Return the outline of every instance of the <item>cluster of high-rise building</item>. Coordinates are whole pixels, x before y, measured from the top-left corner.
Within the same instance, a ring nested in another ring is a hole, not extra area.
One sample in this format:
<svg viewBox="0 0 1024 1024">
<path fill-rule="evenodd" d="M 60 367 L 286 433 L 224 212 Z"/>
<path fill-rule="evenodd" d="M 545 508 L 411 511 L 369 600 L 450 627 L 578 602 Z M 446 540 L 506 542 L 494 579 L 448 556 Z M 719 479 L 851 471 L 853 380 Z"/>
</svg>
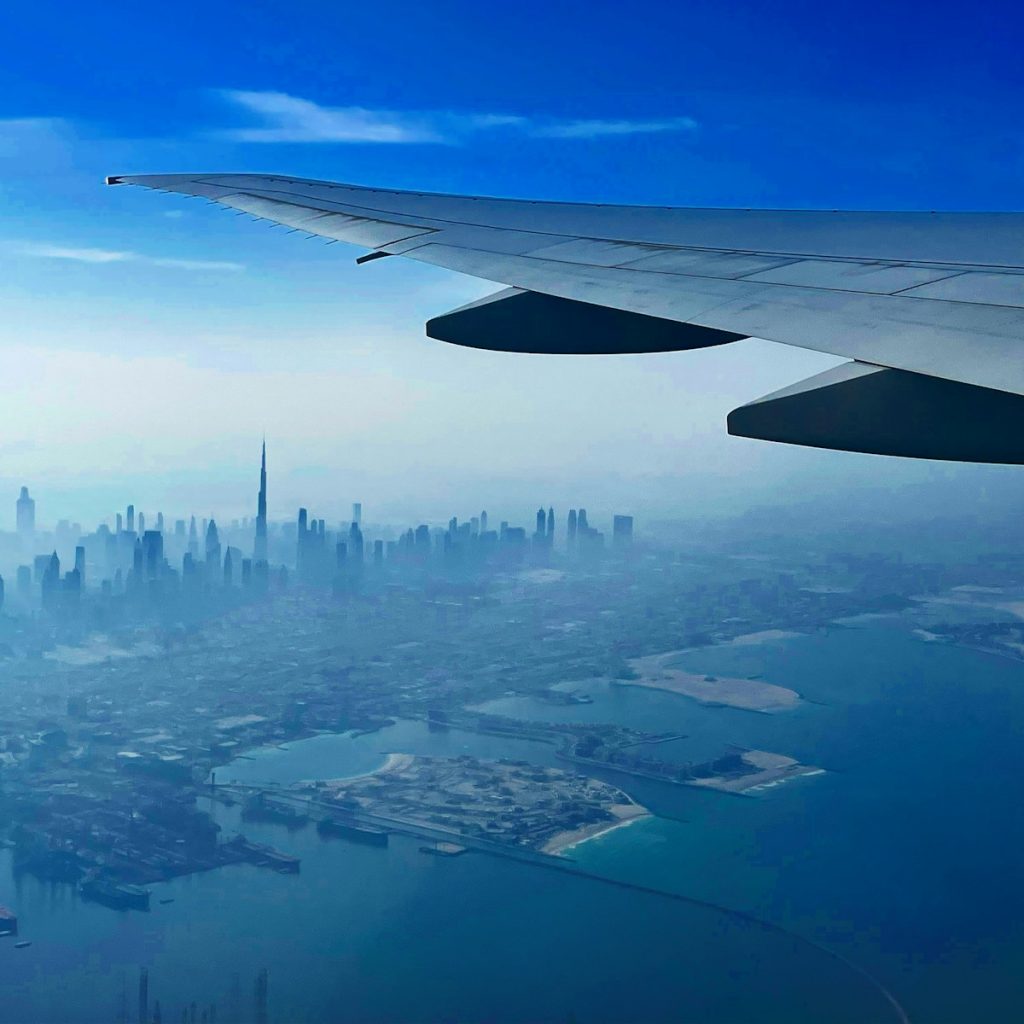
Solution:
<svg viewBox="0 0 1024 1024">
<path fill-rule="evenodd" d="M 36 503 L 24 486 L 16 502 L 17 542 L 27 561 L 16 568 L 16 595 L 23 608 L 39 606 L 51 613 L 74 612 L 87 588 L 102 596 L 149 604 L 227 592 L 262 592 L 287 586 L 289 563 L 301 582 L 331 586 L 338 592 L 356 588 L 368 573 L 437 566 L 443 571 L 474 571 L 485 566 L 510 567 L 528 560 L 544 564 L 557 542 L 555 508 L 538 508 L 533 533 L 503 520 L 494 530 L 485 510 L 463 522 L 452 516 L 446 528 L 422 524 L 401 532 L 377 527 L 378 537 L 365 538 L 361 503 L 353 503 L 351 519 L 333 528 L 301 507 L 295 522 L 271 529 L 267 515 L 267 462 L 265 441 L 262 446 L 255 520 L 235 521 L 223 532 L 214 519 L 177 519 L 169 530 L 160 512 L 148 529 L 145 515 L 131 504 L 114 516 L 114 525 L 102 524 L 91 534 L 84 534 L 79 526 L 61 520 L 54 535 L 55 545 L 49 553 L 37 554 Z M 604 534 L 589 525 L 585 508 L 568 510 L 563 549 L 585 555 L 603 548 Z M 616 545 L 632 539 L 633 517 L 614 516 L 612 538 Z M 74 553 L 72 567 L 63 568 L 58 550 Z M 4 584 L 0 576 L 0 607 L 4 599 Z"/>
</svg>

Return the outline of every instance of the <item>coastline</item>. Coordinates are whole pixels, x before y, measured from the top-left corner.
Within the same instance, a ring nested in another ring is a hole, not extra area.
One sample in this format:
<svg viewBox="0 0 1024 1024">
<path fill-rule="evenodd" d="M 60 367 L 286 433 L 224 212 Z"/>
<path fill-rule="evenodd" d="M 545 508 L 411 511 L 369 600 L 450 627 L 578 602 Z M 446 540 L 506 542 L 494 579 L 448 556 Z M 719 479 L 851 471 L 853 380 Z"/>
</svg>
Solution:
<svg viewBox="0 0 1024 1024">
<path fill-rule="evenodd" d="M 545 842 L 539 852 L 552 856 L 561 856 L 568 850 L 597 837 L 629 826 L 637 822 L 654 816 L 649 810 L 635 803 L 613 805 L 610 809 L 617 820 L 603 822 L 557 833 Z"/>
<path fill-rule="evenodd" d="M 415 755 L 391 752 L 386 754 L 385 762 L 377 768 L 347 776 L 324 779 L 301 780 L 293 785 L 300 787 L 307 787 L 314 783 L 320 783 L 326 786 L 340 786 L 352 781 L 386 773 L 402 771 L 410 767 L 415 759 Z"/>
</svg>

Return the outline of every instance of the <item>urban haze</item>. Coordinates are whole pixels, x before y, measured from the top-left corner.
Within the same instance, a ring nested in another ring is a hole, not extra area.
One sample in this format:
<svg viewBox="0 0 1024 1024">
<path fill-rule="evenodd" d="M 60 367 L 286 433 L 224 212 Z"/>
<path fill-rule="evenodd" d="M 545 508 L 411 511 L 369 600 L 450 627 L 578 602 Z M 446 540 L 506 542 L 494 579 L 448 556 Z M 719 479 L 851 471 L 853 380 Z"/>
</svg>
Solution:
<svg viewBox="0 0 1024 1024">
<path fill-rule="evenodd" d="M 259 0 L 242 8 L 30 5 L 5 13 L 0 137 L 0 1024 L 443 1024 L 943 1024 L 1019 1018 L 1024 965 L 1019 768 L 1024 722 L 1024 415 L 1020 412 L 1024 245 L 1017 10 L 802 4 L 533 5 L 496 13 L 471 4 L 283 7 Z"/>
</svg>

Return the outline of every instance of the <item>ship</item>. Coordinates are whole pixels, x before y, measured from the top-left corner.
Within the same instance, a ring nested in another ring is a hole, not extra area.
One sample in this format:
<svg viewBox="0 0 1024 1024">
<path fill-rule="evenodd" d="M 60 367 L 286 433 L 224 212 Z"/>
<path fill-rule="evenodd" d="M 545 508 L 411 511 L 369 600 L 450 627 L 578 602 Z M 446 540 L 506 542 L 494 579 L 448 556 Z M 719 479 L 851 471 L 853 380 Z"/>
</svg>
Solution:
<svg viewBox="0 0 1024 1024">
<path fill-rule="evenodd" d="M 138 886 L 125 883 L 119 883 L 101 876 L 90 876 L 81 882 L 79 889 L 82 896 L 116 909 L 129 909 L 150 910 L 150 892 Z"/>
<path fill-rule="evenodd" d="M 0 906 L 0 936 L 9 935 L 16 935 L 18 931 L 18 920 L 16 915 L 8 908 L 4 906 Z"/>
<path fill-rule="evenodd" d="M 249 841 L 242 835 L 232 841 L 235 846 L 246 854 L 249 860 L 259 866 L 270 867 L 282 873 L 299 873 L 301 862 L 300 858 L 284 853 L 270 846 Z"/>
<path fill-rule="evenodd" d="M 318 831 L 321 836 L 331 836 L 374 845 L 384 846 L 388 845 L 388 834 L 386 830 L 366 825 L 358 824 L 353 821 L 346 821 L 335 818 L 328 817 L 320 820 L 317 826 Z"/>
<path fill-rule="evenodd" d="M 291 830 L 300 828 L 307 823 L 308 818 L 296 808 L 268 799 L 264 793 L 257 793 L 246 800 L 243 806 L 242 816 L 243 820 L 271 822 L 284 825 Z"/>
</svg>

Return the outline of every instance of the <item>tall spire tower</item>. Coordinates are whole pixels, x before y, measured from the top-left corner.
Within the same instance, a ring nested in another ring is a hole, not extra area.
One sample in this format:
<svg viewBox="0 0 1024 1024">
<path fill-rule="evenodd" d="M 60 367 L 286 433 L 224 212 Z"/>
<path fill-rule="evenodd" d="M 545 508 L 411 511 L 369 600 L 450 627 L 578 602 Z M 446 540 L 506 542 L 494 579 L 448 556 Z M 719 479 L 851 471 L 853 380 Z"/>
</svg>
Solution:
<svg viewBox="0 0 1024 1024">
<path fill-rule="evenodd" d="M 258 505 L 256 521 L 256 530 L 254 548 L 254 563 L 267 562 L 267 483 L 266 460 L 266 446 L 264 437 L 262 448 L 261 459 L 260 488 L 258 498 Z"/>
</svg>

